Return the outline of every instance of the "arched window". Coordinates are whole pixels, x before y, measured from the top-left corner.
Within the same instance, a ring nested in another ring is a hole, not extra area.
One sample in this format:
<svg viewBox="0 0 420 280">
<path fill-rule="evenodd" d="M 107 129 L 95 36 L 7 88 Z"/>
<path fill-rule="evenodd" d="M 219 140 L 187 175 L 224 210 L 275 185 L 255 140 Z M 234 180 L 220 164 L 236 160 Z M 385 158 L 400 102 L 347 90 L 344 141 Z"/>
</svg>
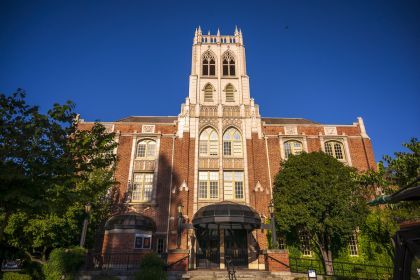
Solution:
<svg viewBox="0 0 420 280">
<path fill-rule="evenodd" d="M 204 52 L 202 63 L 202 75 L 205 76 L 214 76 L 215 74 L 215 59 L 212 53 L 208 51 L 205 54 Z"/>
<path fill-rule="evenodd" d="M 290 141 L 286 141 L 284 144 L 284 150 L 286 160 L 291 155 L 296 155 L 300 154 L 303 150 L 302 142 L 291 140 Z"/>
<path fill-rule="evenodd" d="M 139 158 L 149 158 L 151 159 L 156 157 L 156 142 L 152 140 L 143 140 L 138 143 L 136 157 Z"/>
<path fill-rule="evenodd" d="M 207 127 L 209 128 L 204 129 L 200 135 L 199 142 L 199 155 L 202 156 L 217 156 L 218 154 L 218 136 L 216 132 L 213 128 Z"/>
<path fill-rule="evenodd" d="M 235 76 L 235 62 L 234 57 L 231 52 L 226 52 L 223 56 L 223 62 L 222 60 L 223 68 L 223 76 Z"/>
<path fill-rule="evenodd" d="M 213 93 L 214 89 L 212 85 L 211 84 L 207 84 L 204 89 L 204 101 L 207 102 L 213 102 Z"/>
<path fill-rule="evenodd" d="M 335 141 L 330 141 L 325 143 L 325 151 L 328 155 L 332 156 L 337 159 L 342 160 L 346 159 L 345 158 L 344 155 L 344 151 L 343 144 L 339 142 Z"/>
<path fill-rule="evenodd" d="M 223 138 L 223 155 L 225 156 L 242 157 L 242 142 L 241 135 L 237 129 L 233 128 L 230 128 L 224 133 Z"/>
<path fill-rule="evenodd" d="M 234 94 L 235 90 L 233 86 L 234 85 L 229 84 L 225 87 L 226 101 L 227 102 L 233 102 L 235 101 L 235 97 Z"/>
</svg>

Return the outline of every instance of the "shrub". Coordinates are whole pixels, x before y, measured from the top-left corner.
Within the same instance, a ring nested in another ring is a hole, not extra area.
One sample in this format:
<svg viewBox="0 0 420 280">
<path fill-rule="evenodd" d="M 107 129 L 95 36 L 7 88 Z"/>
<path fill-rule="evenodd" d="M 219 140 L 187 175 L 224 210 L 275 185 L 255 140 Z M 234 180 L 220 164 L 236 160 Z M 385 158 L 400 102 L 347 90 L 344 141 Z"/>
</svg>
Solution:
<svg viewBox="0 0 420 280">
<path fill-rule="evenodd" d="M 50 255 L 49 259 L 46 265 L 44 265 L 44 272 L 46 280 L 61 280 L 63 276 L 67 279 L 73 279 L 75 272 L 76 274 L 82 265 L 83 265 L 85 257 L 85 250 L 82 248 L 75 248 L 69 249 L 61 248 L 57 248 L 52 251 Z"/>
<path fill-rule="evenodd" d="M 15 272 L 7 272 L 3 274 L 3 280 L 32 280 L 32 277 L 30 275 L 17 273 Z"/>
<path fill-rule="evenodd" d="M 164 270 L 165 264 L 164 262 L 157 254 L 153 253 L 149 253 L 144 256 L 140 264 L 140 270 L 139 272 L 135 274 L 135 279 L 138 280 L 165 280 L 167 279 L 167 275 L 165 271 Z"/>
</svg>

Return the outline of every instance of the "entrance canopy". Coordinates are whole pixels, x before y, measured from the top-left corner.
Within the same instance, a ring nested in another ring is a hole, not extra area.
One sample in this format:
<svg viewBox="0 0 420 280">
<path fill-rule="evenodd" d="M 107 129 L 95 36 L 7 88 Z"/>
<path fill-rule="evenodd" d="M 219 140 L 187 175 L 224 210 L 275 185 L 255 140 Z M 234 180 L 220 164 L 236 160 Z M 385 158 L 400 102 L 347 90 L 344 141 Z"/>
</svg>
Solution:
<svg viewBox="0 0 420 280">
<path fill-rule="evenodd" d="M 196 213 L 192 221 L 193 226 L 197 229 L 243 229 L 252 230 L 261 227 L 261 219 L 259 215 L 255 210 L 248 206 L 232 202 L 224 201 L 200 208 Z"/>
</svg>

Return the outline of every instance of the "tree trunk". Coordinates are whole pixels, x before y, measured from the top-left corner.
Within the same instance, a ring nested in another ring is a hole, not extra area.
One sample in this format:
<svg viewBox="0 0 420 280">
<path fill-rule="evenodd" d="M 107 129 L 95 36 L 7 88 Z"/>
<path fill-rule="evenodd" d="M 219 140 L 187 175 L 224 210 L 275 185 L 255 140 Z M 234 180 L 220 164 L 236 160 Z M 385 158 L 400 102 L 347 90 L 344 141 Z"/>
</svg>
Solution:
<svg viewBox="0 0 420 280">
<path fill-rule="evenodd" d="M 323 260 L 324 265 L 326 272 L 327 275 L 334 275 L 333 265 L 332 260 L 332 254 L 331 250 L 327 250 L 324 248 L 320 248 L 321 253 Z"/>
</svg>

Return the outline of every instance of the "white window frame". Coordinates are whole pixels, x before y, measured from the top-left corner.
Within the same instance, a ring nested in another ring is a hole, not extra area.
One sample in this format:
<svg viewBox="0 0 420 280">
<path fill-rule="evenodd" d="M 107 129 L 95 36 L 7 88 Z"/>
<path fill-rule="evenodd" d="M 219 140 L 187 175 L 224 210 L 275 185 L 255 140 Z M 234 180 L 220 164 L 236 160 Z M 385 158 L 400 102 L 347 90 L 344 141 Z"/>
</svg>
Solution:
<svg viewBox="0 0 420 280">
<path fill-rule="evenodd" d="M 151 249 L 152 239 L 152 235 L 150 234 L 145 234 L 141 233 L 141 234 L 136 233 L 134 239 L 134 249 Z M 144 246 L 144 241 L 145 239 L 149 239 L 149 246 L 147 247 Z M 141 239 L 141 246 L 137 246 L 137 240 L 140 239 Z"/>
<path fill-rule="evenodd" d="M 207 127 L 200 133 L 199 140 L 199 156 L 202 157 L 218 157 L 219 151 L 219 137 L 216 130 L 215 129 L 211 127 Z M 216 135 L 216 139 L 212 139 L 212 135 Z M 206 151 L 202 151 L 205 146 Z M 207 136 L 205 140 L 204 136 Z"/>
<path fill-rule="evenodd" d="M 288 136 L 279 136 L 279 141 L 281 157 L 283 160 L 287 160 L 285 148 L 285 143 L 289 141 L 300 142 L 302 145 L 302 152 L 308 152 L 307 137 L 305 136 L 300 137 Z"/>
<path fill-rule="evenodd" d="M 300 154 L 305 151 L 304 148 L 302 141 L 294 140 L 295 139 L 292 139 L 284 141 L 283 145 L 284 151 L 284 158 L 287 159 L 288 159 L 290 155 L 296 155 Z M 297 148 L 295 146 L 296 143 L 300 144 L 300 150 Z M 290 153 L 289 154 L 287 148 L 286 150 L 286 145 L 289 145 L 290 151 Z M 292 144 L 293 142 L 293 146 Z"/>
<path fill-rule="evenodd" d="M 333 140 L 329 140 L 324 142 L 324 149 L 325 153 L 335 158 L 340 161 L 346 161 L 346 154 L 344 145 L 341 141 Z M 336 145 L 338 145 L 340 147 L 342 159 L 337 157 L 338 154 L 336 149 Z M 327 151 L 327 144 L 331 149 L 331 153 Z"/>
<path fill-rule="evenodd" d="M 155 178 L 154 173 L 150 172 L 137 172 L 133 174 L 133 181 L 131 198 L 131 202 L 151 202 L 153 199 L 154 191 L 153 193 L 154 187 L 154 180 Z M 148 186 L 150 185 L 151 188 L 150 193 L 150 198 L 148 199 L 146 198 L 145 193 L 146 186 Z M 148 175 L 152 175 L 152 179 L 151 181 L 147 181 L 145 180 Z M 140 175 L 142 177 L 140 181 L 136 181 L 136 175 Z M 150 184 L 146 185 L 146 183 Z M 137 193 L 139 194 L 135 194 L 135 192 Z"/>
<path fill-rule="evenodd" d="M 351 235 L 348 243 L 349 247 L 349 254 L 351 257 L 355 257 L 359 256 L 358 239 L 357 233 L 353 233 L 355 234 Z"/>
<path fill-rule="evenodd" d="M 146 139 L 141 139 L 141 140 L 137 142 L 137 146 L 136 153 L 135 155 L 136 159 L 141 159 L 152 160 L 156 159 L 158 145 L 156 141 L 151 139 L 145 138 Z M 144 151 L 144 155 L 139 155 L 140 151 L 140 146 L 143 145 L 145 146 Z M 153 153 L 151 153 L 150 148 L 151 150 L 151 145 L 153 142 L 154 148 Z"/>
<path fill-rule="evenodd" d="M 241 200 L 239 201 L 245 200 L 245 174 L 243 170 L 234 170 L 230 171 L 224 171 L 223 174 L 223 182 L 224 190 L 226 187 L 226 183 L 230 183 L 232 190 L 232 196 L 233 200 Z M 237 183 L 241 183 L 241 189 L 242 197 L 238 197 L 237 187 Z M 241 173 L 241 177 L 242 177 L 241 181 L 237 180 L 235 175 L 239 173 Z M 226 175 L 227 173 L 231 173 L 231 180 L 226 180 Z"/>
<path fill-rule="evenodd" d="M 244 151 L 243 150 L 243 144 L 242 137 L 243 137 L 239 130 L 234 127 L 230 127 L 224 132 L 223 137 L 222 145 L 223 155 L 224 157 L 235 158 L 243 158 Z M 234 139 L 235 132 L 239 135 L 239 139 Z M 229 147 L 229 149 L 230 153 L 227 153 L 227 147 Z M 237 150 L 239 146 L 239 151 L 237 151 Z M 228 138 L 225 137 L 227 134 Z"/>
<path fill-rule="evenodd" d="M 219 172 L 217 171 L 209 171 L 203 170 L 205 171 L 199 171 L 198 176 L 198 188 L 197 195 L 199 200 L 219 200 L 220 194 L 220 179 Z M 216 188 L 217 192 L 216 196 L 212 195 L 212 190 L 214 190 L 214 184 L 216 184 Z M 204 192 L 201 190 L 202 186 L 205 186 L 205 196 L 202 195 Z M 212 175 L 217 178 L 218 179 L 212 179 Z M 201 179 L 205 176 L 205 180 Z"/>
</svg>

